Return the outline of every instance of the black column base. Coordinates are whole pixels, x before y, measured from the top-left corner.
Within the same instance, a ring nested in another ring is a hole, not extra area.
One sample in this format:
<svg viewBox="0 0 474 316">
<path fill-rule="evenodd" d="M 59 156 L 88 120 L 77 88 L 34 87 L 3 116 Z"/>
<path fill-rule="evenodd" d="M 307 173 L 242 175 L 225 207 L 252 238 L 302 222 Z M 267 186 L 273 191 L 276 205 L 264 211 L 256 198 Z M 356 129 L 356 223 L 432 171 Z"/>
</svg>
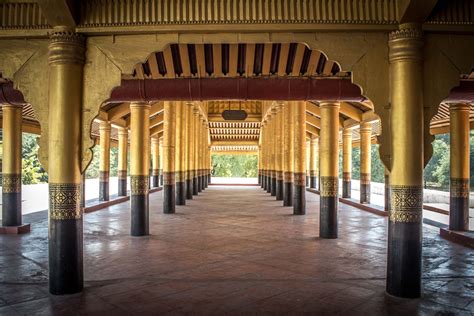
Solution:
<svg viewBox="0 0 474 316">
<path fill-rule="evenodd" d="M 345 198 L 351 198 L 351 181 L 343 180 L 342 187 L 342 197 Z"/>
<path fill-rule="evenodd" d="M 2 226 L 22 226 L 22 219 L 21 192 L 2 192 Z"/>
<path fill-rule="evenodd" d="M 109 196 L 109 182 L 107 181 L 100 181 L 99 184 L 99 201 L 109 201 L 110 197 Z"/>
<path fill-rule="evenodd" d="M 119 177 L 118 182 L 118 196 L 127 196 L 127 179 L 120 179 Z"/>
<path fill-rule="evenodd" d="M 186 199 L 193 199 L 193 183 L 192 179 L 186 179 Z"/>
<path fill-rule="evenodd" d="M 166 184 L 163 187 L 163 213 L 166 214 L 174 214 L 175 212 L 175 207 L 176 203 L 175 198 L 175 186 L 174 184 L 170 185 Z"/>
<path fill-rule="evenodd" d="M 260 187 L 263 189 L 265 189 L 265 182 L 266 180 L 264 175 L 261 176 L 261 180 Z"/>
<path fill-rule="evenodd" d="M 208 175 L 208 184 L 211 184 L 211 176 L 212 176 L 210 172 Z"/>
<path fill-rule="evenodd" d="M 262 176 L 262 183 L 261 185 L 262 189 L 266 191 L 267 182 L 267 178 L 266 176 Z"/>
<path fill-rule="evenodd" d="M 293 208 L 293 214 L 296 215 L 305 215 L 306 211 L 306 206 L 305 195 L 306 189 L 305 185 L 302 185 L 294 184 L 293 189 L 294 189 Z"/>
<path fill-rule="evenodd" d="M 387 274 L 386 289 L 387 293 L 394 296 L 406 298 L 417 298 L 421 296 L 422 254 L 422 226 L 421 222 L 415 223 L 398 222 L 389 220 L 388 243 Z"/>
<path fill-rule="evenodd" d="M 152 178 L 152 187 L 157 188 L 155 187 L 159 187 L 159 176 L 157 175 L 153 175 Z"/>
<path fill-rule="evenodd" d="M 283 187 L 284 185 L 283 194 L 283 206 L 293 206 L 293 183 L 291 182 L 284 182 Z"/>
<path fill-rule="evenodd" d="M 469 230 L 469 179 L 455 178 L 450 178 L 450 201 L 449 224 L 449 229 L 457 231 L 465 231 Z"/>
<path fill-rule="evenodd" d="M 310 186 L 310 177 L 308 176 L 306 176 L 305 182 L 305 186 L 308 187 Z"/>
<path fill-rule="evenodd" d="M 370 204 L 370 184 L 360 184 L 360 203 L 363 204 Z"/>
<path fill-rule="evenodd" d="M 164 185 L 163 174 L 160 174 L 159 179 L 160 177 L 160 185 L 163 186 Z"/>
<path fill-rule="evenodd" d="M 198 179 L 199 178 L 195 177 L 192 179 L 193 183 L 193 195 L 198 195 L 199 190 L 198 189 Z"/>
<path fill-rule="evenodd" d="M 390 189 L 389 176 L 387 175 L 385 175 L 385 183 L 384 192 L 385 194 L 384 199 L 385 197 L 384 204 L 384 210 L 388 213 L 391 209 Z"/>
<path fill-rule="evenodd" d="M 277 183 L 276 177 L 272 177 L 271 180 L 271 192 L 270 190 L 271 196 L 276 196 L 276 181 Z"/>
<path fill-rule="evenodd" d="M 271 193 L 271 181 L 272 183 L 271 178 L 272 180 L 271 176 L 267 176 L 267 184 L 266 191 L 267 193 Z"/>
<path fill-rule="evenodd" d="M 284 188 L 283 187 L 283 180 L 277 180 L 276 183 L 276 200 L 283 200 L 283 192 Z"/>
<path fill-rule="evenodd" d="M 49 224 L 49 290 L 51 294 L 58 295 L 62 295 L 78 293 L 83 290 L 83 221 L 81 217 L 80 219 L 50 219 Z"/>
<path fill-rule="evenodd" d="M 185 182 L 176 182 L 176 205 L 186 205 L 186 190 Z"/>
<path fill-rule="evenodd" d="M 338 237 L 338 196 L 320 196 L 320 238 L 333 239 Z"/>
<path fill-rule="evenodd" d="M 148 194 L 133 195 L 133 193 L 130 198 L 131 204 L 131 236 L 144 236 L 149 235 L 149 198 Z"/>
<path fill-rule="evenodd" d="M 310 179 L 310 188 L 316 189 L 317 187 L 317 177 L 315 176 L 311 176 Z"/>
<path fill-rule="evenodd" d="M 200 175 L 198 176 L 197 177 L 197 182 L 198 188 L 198 192 L 202 192 L 202 176 Z"/>
</svg>

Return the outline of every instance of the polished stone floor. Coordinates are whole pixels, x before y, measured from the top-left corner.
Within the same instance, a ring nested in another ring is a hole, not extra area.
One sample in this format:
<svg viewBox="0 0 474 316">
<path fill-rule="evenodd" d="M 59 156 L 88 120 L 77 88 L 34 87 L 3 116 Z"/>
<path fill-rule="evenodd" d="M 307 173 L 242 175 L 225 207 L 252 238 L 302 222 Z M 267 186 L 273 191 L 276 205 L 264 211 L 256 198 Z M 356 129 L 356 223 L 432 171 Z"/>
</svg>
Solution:
<svg viewBox="0 0 474 316">
<path fill-rule="evenodd" d="M 150 195 L 151 236 L 139 238 L 129 237 L 129 203 L 124 203 L 85 216 L 84 230 L 85 246 L 85 289 L 83 293 L 69 296 L 52 296 L 47 293 L 47 212 L 26 215 L 26 219 L 32 223 L 32 233 L 21 236 L 0 236 L 0 314 L 66 314 L 126 315 L 131 314 L 274 314 L 413 315 L 469 315 L 474 313 L 474 252 L 439 238 L 436 229 L 424 225 L 424 293 L 422 299 L 412 300 L 394 299 L 384 294 L 387 219 L 341 204 L 339 214 L 340 238 L 335 240 L 318 239 L 318 195 L 307 192 L 307 216 L 292 216 L 292 208 L 285 208 L 258 187 L 215 187 L 209 188 L 185 206 L 177 208 L 177 215 L 163 215 L 161 208 L 162 192 Z"/>
</svg>

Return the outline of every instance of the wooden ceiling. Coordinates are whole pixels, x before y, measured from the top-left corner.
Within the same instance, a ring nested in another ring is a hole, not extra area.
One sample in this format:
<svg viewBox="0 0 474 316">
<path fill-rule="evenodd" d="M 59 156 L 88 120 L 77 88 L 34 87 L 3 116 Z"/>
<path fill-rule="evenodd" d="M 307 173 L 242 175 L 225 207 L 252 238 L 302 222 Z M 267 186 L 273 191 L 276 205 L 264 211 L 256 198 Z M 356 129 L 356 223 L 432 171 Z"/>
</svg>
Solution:
<svg viewBox="0 0 474 316">
<path fill-rule="evenodd" d="M 303 44 L 298 43 L 248 44 L 172 44 L 163 51 L 152 53 L 146 62 L 136 66 L 131 77 L 137 79 L 181 78 L 206 77 L 247 77 L 270 76 L 321 76 L 325 77 L 338 75 L 345 76 L 349 75 L 341 72 L 338 64 L 326 58 L 324 54 L 316 50 L 311 50 Z M 124 79 L 130 79 L 127 75 Z"/>
</svg>

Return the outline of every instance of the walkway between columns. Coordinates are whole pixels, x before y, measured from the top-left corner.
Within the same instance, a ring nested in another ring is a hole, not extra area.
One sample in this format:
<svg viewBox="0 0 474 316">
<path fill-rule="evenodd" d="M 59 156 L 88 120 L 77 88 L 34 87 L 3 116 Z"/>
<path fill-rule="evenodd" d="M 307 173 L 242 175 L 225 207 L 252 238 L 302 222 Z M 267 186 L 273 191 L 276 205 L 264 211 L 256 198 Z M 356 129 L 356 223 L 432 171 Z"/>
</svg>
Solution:
<svg viewBox="0 0 474 316">
<path fill-rule="evenodd" d="M 435 311 L 452 311 L 459 314 L 461 310 L 474 309 L 474 292 L 467 290 L 474 286 L 473 253 L 466 252 L 464 248 L 440 239 L 436 231 L 424 226 L 424 297 L 420 301 L 385 298 L 386 235 L 387 219 L 341 204 L 339 212 L 339 239 L 329 240 L 318 239 L 319 196 L 307 194 L 307 216 L 294 216 L 291 207 L 282 208 L 281 203 L 258 187 L 228 187 L 212 186 L 184 206 L 178 206 L 175 214 L 162 214 L 162 192 L 150 195 L 150 237 L 136 237 L 129 236 L 130 214 L 129 202 L 84 216 L 85 292 L 71 296 L 49 296 L 47 286 L 47 213 L 43 212 L 25 216 L 33 225 L 31 234 L 20 236 L 0 236 L 0 313 L 16 312 L 24 314 L 58 311 L 74 313 L 174 312 L 212 313 L 261 311 L 284 312 L 342 312 L 411 314 L 418 310 L 431 314 Z"/>
</svg>

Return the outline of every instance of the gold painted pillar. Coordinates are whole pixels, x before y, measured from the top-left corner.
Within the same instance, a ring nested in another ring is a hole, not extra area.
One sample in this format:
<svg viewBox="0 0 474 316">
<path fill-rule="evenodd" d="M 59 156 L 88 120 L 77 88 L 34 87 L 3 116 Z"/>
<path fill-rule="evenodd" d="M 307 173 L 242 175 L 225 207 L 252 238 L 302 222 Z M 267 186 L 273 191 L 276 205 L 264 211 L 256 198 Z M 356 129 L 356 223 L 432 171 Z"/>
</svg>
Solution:
<svg viewBox="0 0 474 316">
<path fill-rule="evenodd" d="M 271 193 L 273 172 L 272 170 L 273 166 L 273 145 L 272 147 L 273 141 L 273 133 L 272 116 L 273 115 L 269 114 L 267 120 L 267 137 L 268 157 L 267 155 L 268 166 L 267 175 L 268 173 L 267 180 L 267 190 L 266 188 L 267 193 Z"/>
<path fill-rule="evenodd" d="M 469 141 L 470 125 L 469 118 L 470 104 L 451 104 L 450 107 L 450 199 L 449 225 L 449 230 L 465 231 L 469 230 L 469 201 L 470 159 L 470 145 Z"/>
<path fill-rule="evenodd" d="M 118 180 L 118 196 L 127 196 L 127 176 L 128 158 L 127 160 L 128 152 L 128 130 L 125 128 L 118 128 L 118 164 L 117 168 Z"/>
<path fill-rule="evenodd" d="M 159 141 L 158 136 L 155 136 L 151 138 L 152 161 L 152 185 L 154 188 L 159 187 L 159 171 L 160 167 L 159 162 L 160 159 L 159 154 Z"/>
<path fill-rule="evenodd" d="M 204 188 L 207 188 L 210 181 L 210 172 L 209 165 L 210 167 L 209 156 L 210 152 L 209 141 L 209 126 L 207 122 L 205 120 L 204 125 L 204 132 L 205 130 L 204 137 Z"/>
<path fill-rule="evenodd" d="M 262 181 L 261 186 L 266 192 L 267 186 L 267 155 L 266 134 L 267 124 L 266 120 L 263 120 L 261 126 L 261 143 L 262 163 Z"/>
<path fill-rule="evenodd" d="M 130 125 L 131 135 L 130 139 L 131 155 L 130 163 L 131 195 L 131 236 L 144 236 L 149 234 L 149 185 L 150 147 L 149 122 L 150 104 L 143 102 L 133 102 L 129 105 L 131 110 Z"/>
<path fill-rule="evenodd" d="M 310 147 L 310 179 L 310 188 L 317 189 L 318 177 L 319 170 L 318 166 L 319 166 L 318 160 L 319 160 L 318 154 L 319 150 L 319 139 L 316 135 L 311 138 Z"/>
<path fill-rule="evenodd" d="M 186 159 L 187 157 L 186 166 L 186 199 L 193 199 L 193 188 L 194 166 L 193 162 L 194 160 L 193 131 L 194 122 L 193 109 L 193 102 L 187 102 L 185 107 L 186 113 Z"/>
<path fill-rule="evenodd" d="M 370 123 L 365 122 L 361 122 L 360 127 L 360 203 L 365 204 L 370 204 L 370 196 L 371 192 L 370 188 L 371 176 L 371 140 L 372 128 Z"/>
<path fill-rule="evenodd" d="M 22 177 L 22 107 L 18 105 L 3 104 L 2 108 L 3 120 L 3 150 L 2 173 L 2 226 L 7 227 L 18 227 L 12 231 L 19 232 L 18 228 L 22 225 L 22 203 L 21 199 Z M 29 232 L 29 224 L 27 226 Z"/>
<path fill-rule="evenodd" d="M 288 103 L 284 105 L 284 128 L 285 132 L 284 137 L 284 142 L 283 146 L 285 150 L 284 163 L 284 180 L 284 189 L 283 206 L 293 206 L 293 190 L 294 154 L 294 105 L 292 102 L 288 102 Z"/>
<path fill-rule="evenodd" d="M 320 165 L 320 237 L 331 239 L 338 237 L 338 191 L 339 169 L 339 102 L 320 102 L 321 116 L 321 124 L 320 147 L 321 152 Z"/>
<path fill-rule="evenodd" d="M 421 296 L 422 254 L 422 219 L 423 197 L 423 169 L 424 165 L 423 146 L 423 42 L 421 26 L 412 24 L 401 24 L 400 29 L 389 34 L 390 89 L 391 103 L 391 160 L 392 164 L 390 176 L 391 196 L 391 210 L 389 218 L 387 272 L 387 292 L 391 295 L 410 298 L 415 298 Z"/>
<path fill-rule="evenodd" d="M 171 214 L 175 213 L 175 157 L 176 135 L 176 107 L 174 103 L 170 101 L 164 101 L 164 120 L 163 124 L 164 128 L 163 145 L 163 210 L 164 214 Z"/>
<path fill-rule="evenodd" d="M 310 176 L 311 154 L 311 140 L 312 139 L 308 138 L 306 140 L 306 160 L 305 158 L 306 164 L 306 169 L 305 167 L 306 173 L 305 186 L 308 187 L 310 186 Z"/>
<path fill-rule="evenodd" d="M 199 149 L 199 109 L 197 105 L 196 104 L 193 108 L 193 130 L 194 128 L 193 137 L 194 157 L 193 164 L 194 168 L 193 173 L 193 195 L 198 195 L 199 190 L 198 171 Z"/>
<path fill-rule="evenodd" d="M 100 154 L 99 177 L 99 201 L 109 201 L 109 189 L 110 167 L 110 140 L 111 126 L 110 122 L 102 121 L 99 126 L 100 142 Z"/>
<path fill-rule="evenodd" d="M 271 196 L 276 196 L 276 190 L 277 176 L 276 178 L 277 170 L 277 151 L 278 153 L 277 144 L 277 136 L 278 130 L 277 132 L 278 127 L 277 122 L 277 109 L 275 105 L 271 111 L 271 119 L 270 123 L 271 127 L 271 165 L 272 163 L 271 172 L 271 188 L 270 192 Z"/>
<path fill-rule="evenodd" d="M 49 191 L 49 289 L 52 294 L 70 294 L 82 291 L 83 285 L 83 227 L 82 210 L 80 204 L 81 189 L 82 129 L 81 123 L 82 113 L 83 70 L 85 47 L 85 37 L 65 28 L 57 27 L 50 34 L 49 53 L 48 57 L 49 69 L 49 108 L 48 163 Z"/>
<path fill-rule="evenodd" d="M 184 120 L 185 110 L 183 102 L 178 101 L 174 103 L 176 110 L 175 140 L 175 174 L 176 200 L 175 198 L 176 205 L 186 205 L 185 179 L 185 169 L 184 162 L 185 153 L 184 149 L 185 135 L 185 122 Z"/>
<path fill-rule="evenodd" d="M 276 147 L 276 200 L 283 200 L 283 157 L 284 153 L 283 140 L 284 125 L 283 114 L 283 105 L 278 103 L 277 108 L 277 112 L 275 120 L 276 132 L 275 149 Z"/>
<path fill-rule="evenodd" d="M 351 198 L 351 189 L 352 167 L 352 129 L 344 128 L 342 134 L 343 140 L 343 144 L 342 148 L 343 152 L 343 169 L 342 198 Z"/>
<path fill-rule="evenodd" d="M 159 173 L 160 185 L 162 186 L 164 185 L 163 176 L 163 158 L 164 154 L 163 149 L 163 137 L 160 137 L 159 140 Z"/>
<path fill-rule="evenodd" d="M 294 193 L 293 200 L 293 215 L 304 215 L 306 210 L 305 192 L 306 190 L 306 104 L 302 101 L 296 101 L 290 106 L 293 106 L 294 122 L 294 185 L 293 189 Z"/>
</svg>

